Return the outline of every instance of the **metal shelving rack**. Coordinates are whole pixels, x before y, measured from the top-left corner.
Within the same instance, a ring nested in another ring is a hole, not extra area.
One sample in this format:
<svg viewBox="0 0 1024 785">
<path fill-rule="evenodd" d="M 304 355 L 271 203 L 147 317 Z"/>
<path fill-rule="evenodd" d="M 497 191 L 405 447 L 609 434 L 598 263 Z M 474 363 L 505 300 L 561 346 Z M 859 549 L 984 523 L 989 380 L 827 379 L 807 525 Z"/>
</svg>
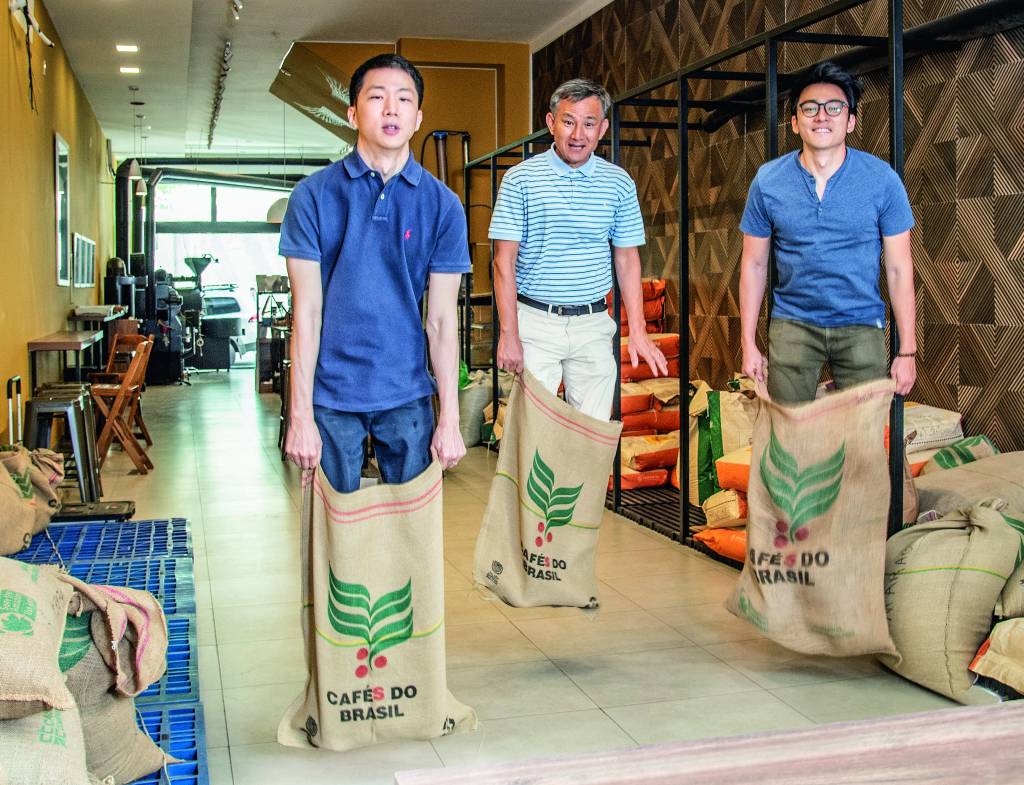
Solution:
<svg viewBox="0 0 1024 785">
<path fill-rule="evenodd" d="M 650 145 L 650 140 L 623 138 L 623 130 L 674 130 L 678 133 L 679 165 L 678 211 L 681 228 L 689 211 L 688 142 L 690 131 L 711 132 L 739 113 L 755 111 L 765 112 L 766 159 L 778 157 L 779 102 L 790 79 L 801 72 L 779 73 L 779 45 L 783 43 L 850 47 L 830 58 L 848 68 L 873 70 L 885 63 L 889 78 L 889 164 L 903 178 L 904 150 L 904 60 L 907 49 L 917 52 L 947 48 L 974 34 L 981 34 L 1019 13 L 1018 0 L 994 0 L 904 32 L 904 0 L 838 0 L 612 98 L 610 138 L 602 141 L 610 147 L 610 160 L 620 163 L 622 147 Z M 616 512 L 704 552 L 708 551 L 691 537 L 691 526 L 703 521 L 703 512 L 688 505 L 688 472 L 681 471 L 681 492 L 671 487 L 623 491 L 618 453 L 607 505 Z M 489 170 L 492 205 L 497 198 L 498 173 L 535 154 L 533 145 L 550 142 L 550 135 L 542 129 L 467 163 L 465 202 L 470 203 L 470 169 Z M 806 29 L 868 2 L 886 2 L 888 35 L 884 37 L 815 33 Z M 889 532 L 895 532 L 902 526 L 903 418 L 902 398 L 897 395 L 890 416 L 890 479 L 894 490 L 889 513 Z M 691 99 L 690 82 L 708 80 L 756 83 L 717 100 Z M 622 120 L 624 107 L 659 107 L 676 110 L 675 122 Z M 734 71 L 721 67 L 730 59 L 761 48 L 765 51 L 763 71 Z M 687 232 L 680 230 L 678 269 L 680 290 L 687 290 L 686 314 L 690 313 L 689 290 L 682 284 L 689 276 Z M 492 296 L 492 394 L 496 403 L 498 392 L 496 353 L 498 319 Z M 675 99 L 650 97 L 657 90 L 675 87 Z M 613 417 L 621 418 L 620 389 L 616 386 Z M 613 313 L 619 314 L 621 299 L 617 283 L 614 288 Z M 893 330 L 889 359 L 899 351 L 898 336 Z M 704 111 L 700 121 L 690 121 L 690 112 Z M 689 444 L 686 438 L 684 465 L 690 465 Z M 775 280 L 774 259 L 770 260 L 769 281 Z M 680 379 L 680 401 L 684 400 L 684 380 Z M 769 284 L 767 296 L 770 314 L 772 292 Z M 687 344 L 687 366 L 689 370 L 690 348 Z M 616 347 L 622 333 L 617 328 Z"/>
</svg>

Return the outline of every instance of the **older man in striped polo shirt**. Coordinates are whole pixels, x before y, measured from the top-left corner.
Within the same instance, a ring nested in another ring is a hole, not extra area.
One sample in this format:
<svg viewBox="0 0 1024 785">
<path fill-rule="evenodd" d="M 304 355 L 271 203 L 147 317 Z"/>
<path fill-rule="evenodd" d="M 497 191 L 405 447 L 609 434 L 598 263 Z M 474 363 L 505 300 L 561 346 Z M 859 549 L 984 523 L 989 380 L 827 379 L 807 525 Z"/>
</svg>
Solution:
<svg viewBox="0 0 1024 785">
<path fill-rule="evenodd" d="M 488 234 L 494 242 L 494 287 L 500 321 L 498 367 L 518 374 L 525 367 L 553 394 L 564 381 L 567 402 L 585 414 L 608 421 L 616 382 L 616 364 L 612 344 L 616 324 L 606 311 L 605 294 L 611 289 L 613 260 L 629 324 L 629 357 L 634 368 L 643 359 L 657 376 L 668 374 L 664 356 L 647 336 L 644 321 L 638 247 L 646 241 L 634 182 L 623 169 L 593 154 L 609 123 L 606 117 L 611 101 L 607 90 L 590 80 L 574 79 L 559 86 L 552 95 L 546 121 L 554 139 L 551 149 L 510 169 L 503 177 Z"/>
</svg>

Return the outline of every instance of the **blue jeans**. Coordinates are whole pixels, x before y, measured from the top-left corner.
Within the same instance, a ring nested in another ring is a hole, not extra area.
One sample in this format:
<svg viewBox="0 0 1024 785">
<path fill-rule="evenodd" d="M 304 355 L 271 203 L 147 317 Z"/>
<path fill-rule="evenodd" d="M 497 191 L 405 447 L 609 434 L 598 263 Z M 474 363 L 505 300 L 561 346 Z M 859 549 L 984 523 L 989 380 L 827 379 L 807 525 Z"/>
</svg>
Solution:
<svg viewBox="0 0 1024 785">
<path fill-rule="evenodd" d="M 363 412 L 345 412 L 314 405 L 314 416 L 323 444 L 321 467 L 335 491 L 346 493 L 358 490 L 365 452 L 366 435 L 370 435 L 383 481 L 390 484 L 404 483 L 421 474 L 431 463 L 430 445 L 434 427 L 432 396 L 428 396 L 391 409 Z"/>
</svg>

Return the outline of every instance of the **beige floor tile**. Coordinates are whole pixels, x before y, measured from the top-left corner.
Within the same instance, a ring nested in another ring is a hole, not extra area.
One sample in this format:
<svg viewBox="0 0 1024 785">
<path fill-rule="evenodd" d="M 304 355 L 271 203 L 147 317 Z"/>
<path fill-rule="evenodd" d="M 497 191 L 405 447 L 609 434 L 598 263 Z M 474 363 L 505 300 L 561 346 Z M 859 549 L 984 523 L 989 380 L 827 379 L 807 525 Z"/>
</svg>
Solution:
<svg viewBox="0 0 1024 785">
<path fill-rule="evenodd" d="M 203 608 L 196 611 L 197 644 L 200 646 L 216 645 L 217 641 L 214 614 L 212 608 Z"/>
<path fill-rule="evenodd" d="M 217 691 L 221 689 L 219 650 L 214 644 L 204 646 L 197 646 L 200 688 L 202 692 Z"/>
<path fill-rule="evenodd" d="M 251 576 L 268 576 L 296 572 L 301 564 L 298 549 L 280 549 L 259 546 L 230 553 L 219 552 L 207 556 L 207 564 L 212 573 L 219 579 L 240 578 Z"/>
<path fill-rule="evenodd" d="M 701 649 L 692 647 L 559 660 L 555 662 L 585 693 L 601 707 L 617 706 L 746 692 L 758 689 L 758 685 L 737 671 Z"/>
<path fill-rule="evenodd" d="M 472 576 L 472 566 L 463 564 L 461 568 L 446 560 L 444 567 L 445 592 L 469 590 L 473 588 Z"/>
<path fill-rule="evenodd" d="M 754 640 L 762 638 L 761 633 L 749 623 L 732 615 L 721 603 L 711 603 L 652 609 L 651 613 L 680 632 L 685 636 L 699 645 L 710 645 L 745 640 Z"/>
<path fill-rule="evenodd" d="M 299 568 L 297 564 L 289 570 L 268 574 L 255 573 L 249 576 L 235 578 L 231 577 L 225 578 L 212 577 L 210 581 L 213 607 L 218 608 L 240 605 L 249 605 L 265 603 L 297 602 L 301 599 Z"/>
<path fill-rule="evenodd" d="M 841 658 L 802 655 L 791 651 L 767 639 L 763 638 L 704 646 L 705 649 L 747 676 L 762 687 L 769 689 L 881 675 L 881 667 L 873 657 Z"/>
<path fill-rule="evenodd" d="M 447 626 L 485 622 L 499 622 L 504 621 L 504 617 L 497 606 L 501 602 L 497 598 L 474 588 L 445 592 L 445 618 Z"/>
<path fill-rule="evenodd" d="M 670 648 L 691 645 L 690 641 L 669 626 L 641 609 L 614 613 L 606 611 L 599 614 L 580 614 L 570 617 L 529 620 L 517 620 L 515 624 L 544 654 L 553 659 L 584 657 L 592 655 L 651 650 L 659 648 Z"/>
<path fill-rule="evenodd" d="M 215 690 L 201 691 L 201 699 L 205 723 L 207 747 L 212 749 L 227 747 L 229 743 L 225 718 L 225 708 L 222 690 Z"/>
<path fill-rule="evenodd" d="M 297 601 L 282 603 L 263 603 L 255 605 L 229 606 L 220 606 L 214 609 L 218 644 L 239 643 L 254 643 L 259 641 L 278 640 L 301 638 L 300 609 L 301 603 Z"/>
<path fill-rule="evenodd" d="M 883 716 L 904 714 L 955 707 L 959 704 L 892 674 L 886 673 L 875 677 L 800 686 L 772 690 L 773 694 L 798 711 L 818 723 L 866 719 Z"/>
<path fill-rule="evenodd" d="M 223 689 L 298 682 L 306 678 L 302 640 L 298 638 L 263 641 L 256 643 L 240 643 L 220 644 L 219 648 Z"/>
<path fill-rule="evenodd" d="M 699 566 L 686 572 L 660 575 L 639 575 L 605 580 L 606 582 L 642 608 L 650 609 L 691 604 L 707 604 L 713 602 L 724 602 L 734 588 L 738 578 L 738 572 L 731 575 Z"/>
<path fill-rule="evenodd" d="M 606 709 L 608 715 L 640 744 L 654 744 L 689 741 L 699 739 L 795 729 L 814 725 L 814 723 L 771 694 L 763 690 L 729 695 L 725 698 L 718 696 L 617 707 Z"/>
<path fill-rule="evenodd" d="M 498 608 L 504 616 L 515 622 L 526 620 L 550 618 L 573 618 L 580 615 L 589 616 L 599 616 L 605 613 L 614 613 L 639 609 L 639 606 L 606 584 L 598 581 L 598 598 L 601 606 L 595 611 L 584 610 L 579 608 L 545 606 L 525 608 L 516 608 L 501 603 Z"/>
<path fill-rule="evenodd" d="M 695 565 L 700 564 L 693 555 L 683 552 L 680 547 L 674 547 L 666 541 L 665 545 L 656 549 L 621 552 L 613 551 L 604 551 L 599 553 L 596 560 L 596 572 L 599 578 L 604 580 L 642 575 L 673 574 L 693 569 Z"/>
<path fill-rule="evenodd" d="M 475 709 L 481 720 L 530 715 L 543 715 L 596 708 L 594 704 L 575 684 L 550 662 L 540 660 L 532 662 L 495 664 L 468 668 L 448 668 L 448 687 L 456 698 Z"/>
<path fill-rule="evenodd" d="M 457 625 L 446 628 L 446 639 L 447 661 L 449 668 L 469 667 L 509 662 L 520 662 L 545 659 L 544 655 L 509 621 Z"/>
<path fill-rule="evenodd" d="M 224 711 L 227 723 L 227 734 L 232 746 L 275 742 L 278 725 L 286 710 L 305 687 L 305 680 L 288 683 L 231 688 L 223 690 Z"/>
<path fill-rule="evenodd" d="M 209 749 L 207 760 L 210 779 L 210 785 L 233 785 L 233 780 L 230 756 L 230 751 L 226 748 Z"/>
<path fill-rule="evenodd" d="M 561 756 L 635 747 L 634 741 L 602 711 L 589 710 L 537 716 L 518 717 L 482 721 L 477 733 L 452 735 L 432 741 L 445 766 L 476 766 L 546 757 Z"/>
<path fill-rule="evenodd" d="M 342 752 L 284 748 L 275 743 L 232 747 L 232 768 L 236 782 L 248 785 L 394 785 L 394 771 L 433 768 L 441 766 L 440 759 L 429 742 L 397 742 Z"/>
</svg>

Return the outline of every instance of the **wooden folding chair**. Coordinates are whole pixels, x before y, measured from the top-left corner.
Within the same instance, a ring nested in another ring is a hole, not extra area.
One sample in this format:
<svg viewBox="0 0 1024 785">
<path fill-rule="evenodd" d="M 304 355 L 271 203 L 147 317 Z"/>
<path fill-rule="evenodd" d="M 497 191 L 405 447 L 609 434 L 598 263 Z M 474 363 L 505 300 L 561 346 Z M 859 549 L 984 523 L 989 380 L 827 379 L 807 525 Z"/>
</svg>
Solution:
<svg viewBox="0 0 1024 785">
<path fill-rule="evenodd" d="M 154 341 L 154 335 L 145 336 L 138 334 L 115 334 L 109 353 L 105 370 L 101 372 L 90 373 L 88 377 L 90 382 L 94 384 L 118 385 L 122 383 L 129 364 L 137 349 L 145 340 Z M 153 446 L 153 441 L 142 416 L 141 400 L 140 396 L 135 409 L 135 414 L 132 421 L 134 427 L 138 429 L 137 437 L 143 439 L 148 446 Z M 145 367 L 142 372 L 142 379 L 145 379 Z"/>
<path fill-rule="evenodd" d="M 116 439 L 134 463 L 140 474 L 146 474 L 154 465 L 134 435 L 132 426 L 137 413 L 145 371 L 153 344 L 153 339 L 146 339 L 137 347 L 120 384 L 93 384 L 90 390 L 94 403 L 106 420 L 97 442 L 100 464 L 104 462 L 112 442 Z"/>
</svg>

